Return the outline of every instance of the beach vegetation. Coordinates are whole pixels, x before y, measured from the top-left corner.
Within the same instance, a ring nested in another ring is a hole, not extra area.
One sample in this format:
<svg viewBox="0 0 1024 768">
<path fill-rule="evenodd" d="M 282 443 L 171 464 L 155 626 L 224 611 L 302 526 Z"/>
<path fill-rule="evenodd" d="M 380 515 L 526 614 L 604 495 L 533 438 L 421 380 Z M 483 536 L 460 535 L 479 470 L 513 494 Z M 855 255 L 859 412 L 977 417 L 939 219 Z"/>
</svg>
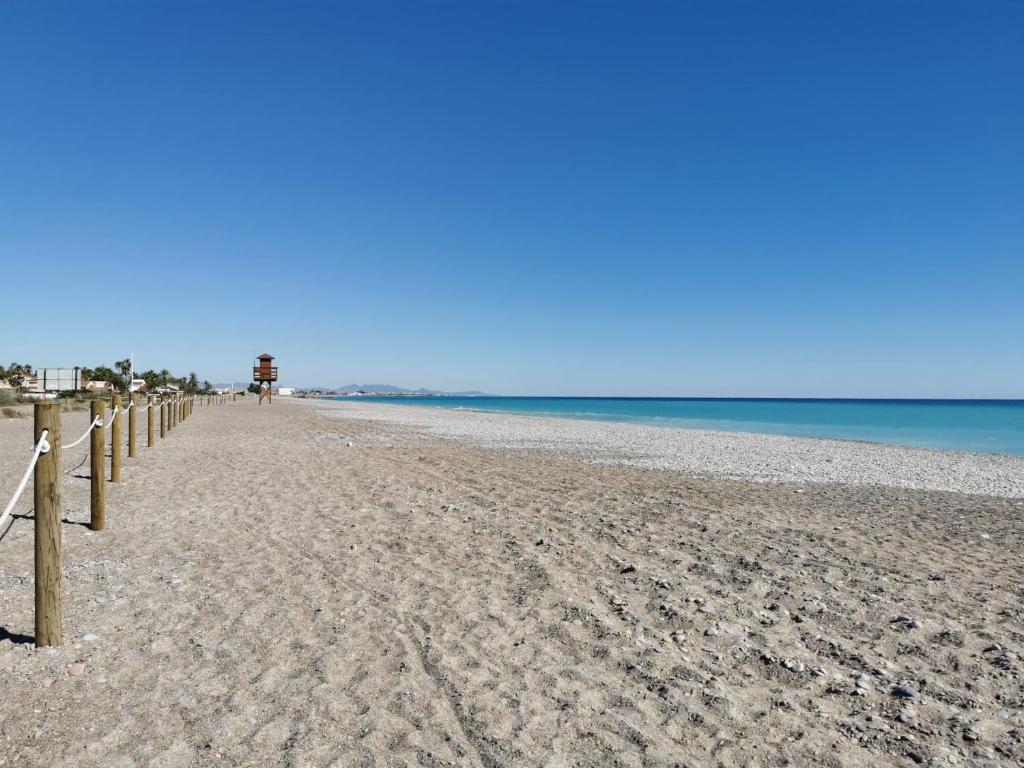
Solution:
<svg viewBox="0 0 1024 768">
<path fill-rule="evenodd" d="M 24 364 L 15 362 L 11 362 L 7 367 L 0 366 L 0 380 L 6 380 L 14 389 L 22 389 L 27 379 L 32 376 L 34 368 L 29 364 Z"/>
<path fill-rule="evenodd" d="M 106 366 L 101 365 L 95 368 L 81 367 L 80 372 L 83 381 L 107 381 L 112 383 L 115 389 L 120 390 L 126 389 L 127 383 L 126 377 L 117 371 Z"/>
</svg>

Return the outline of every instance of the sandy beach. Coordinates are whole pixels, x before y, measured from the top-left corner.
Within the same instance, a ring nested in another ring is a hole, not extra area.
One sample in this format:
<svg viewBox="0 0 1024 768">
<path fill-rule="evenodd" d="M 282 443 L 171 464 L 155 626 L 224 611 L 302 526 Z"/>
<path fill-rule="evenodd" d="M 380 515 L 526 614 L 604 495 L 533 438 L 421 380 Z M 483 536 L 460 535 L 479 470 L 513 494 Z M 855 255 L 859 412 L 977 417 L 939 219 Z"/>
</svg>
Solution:
<svg viewBox="0 0 1024 768">
<path fill-rule="evenodd" d="M 263 408 L 249 402 L 196 409 L 192 418 L 125 465 L 123 484 L 107 487 L 107 530 L 88 531 L 88 464 L 85 444 L 64 456 L 65 645 L 34 649 L 31 496 L 0 540 L 0 766 L 1019 766 L 1024 758 L 1024 458 L 908 449 L 859 443 L 704 432 L 383 405 L 278 399 Z M 0 495 L 5 503 L 27 461 L 31 420 L 0 420 Z M 86 413 L 67 413 L 64 434 L 76 437 L 87 425 Z"/>
</svg>

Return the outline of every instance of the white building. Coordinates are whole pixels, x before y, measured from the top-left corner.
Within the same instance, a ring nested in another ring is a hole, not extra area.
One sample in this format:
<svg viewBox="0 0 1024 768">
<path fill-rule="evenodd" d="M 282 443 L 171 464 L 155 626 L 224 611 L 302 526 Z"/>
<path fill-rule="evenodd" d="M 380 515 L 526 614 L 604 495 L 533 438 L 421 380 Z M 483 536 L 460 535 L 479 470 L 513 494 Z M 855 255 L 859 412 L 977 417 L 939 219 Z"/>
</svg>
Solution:
<svg viewBox="0 0 1024 768">
<path fill-rule="evenodd" d="M 295 393 L 295 388 L 287 387 L 282 387 L 277 389 L 277 394 L 281 396 L 293 396 Z"/>
</svg>

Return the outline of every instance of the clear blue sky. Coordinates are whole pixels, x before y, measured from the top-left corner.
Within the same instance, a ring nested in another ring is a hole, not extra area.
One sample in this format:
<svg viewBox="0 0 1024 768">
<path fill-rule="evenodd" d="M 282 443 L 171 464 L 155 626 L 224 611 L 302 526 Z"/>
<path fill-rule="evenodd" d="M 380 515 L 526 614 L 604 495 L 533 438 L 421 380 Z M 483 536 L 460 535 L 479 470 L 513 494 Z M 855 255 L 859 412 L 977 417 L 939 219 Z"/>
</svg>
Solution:
<svg viewBox="0 0 1024 768">
<path fill-rule="evenodd" d="M 940 2 L 403 3 L 33 2 L 4 3 L 0 28 L 0 271 L 4 300 L 0 358 L 44 366 L 108 363 L 135 351 L 137 364 L 224 381 L 245 377 L 254 351 L 276 354 L 285 386 L 387 383 L 515 394 L 887 396 L 1024 396 L 1024 3 L 995 0 Z"/>
</svg>

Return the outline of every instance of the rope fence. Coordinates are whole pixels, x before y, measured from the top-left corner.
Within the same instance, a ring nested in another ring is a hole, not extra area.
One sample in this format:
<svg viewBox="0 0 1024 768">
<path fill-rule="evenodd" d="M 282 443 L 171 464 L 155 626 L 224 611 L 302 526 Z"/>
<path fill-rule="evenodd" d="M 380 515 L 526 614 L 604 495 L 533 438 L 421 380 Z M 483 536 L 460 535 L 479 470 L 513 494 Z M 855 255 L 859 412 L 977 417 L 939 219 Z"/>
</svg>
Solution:
<svg viewBox="0 0 1024 768">
<path fill-rule="evenodd" d="M 99 417 L 95 417 L 84 433 L 76 440 L 62 447 L 65 449 L 73 448 L 86 439 L 90 434 L 94 427 L 101 424 L 101 420 Z"/>
<path fill-rule="evenodd" d="M 62 444 L 60 404 L 51 402 L 35 403 L 34 439 L 31 458 L 13 495 L 0 516 L 0 531 L 7 522 L 33 475 L 35 479 L 34 517 L 35 521 L 35 641 L 37 646 L 60 645 L 62 641 L 61 490 L 63 452 L 90 438 L 90 528 L 97 532 L 105 528 L 106 438 L 110 430 L 111 446 L 109 482 L 119 483 L 121 478 L 122 416 L 128 415 L 128 458 L 135 457 L 138 435 L 137 414 L 146 413 L 147 447 L 154 447 L 157 437 L 156 423 L 158 411 L 160 438 L 190 417 L 196 403 L 204 405 L 203 396 L 183 395 L 159 398 L 149 395 L 145 406 L 139 406 L 133 393 L 125 406 L 120 394 L 112 395 L 110 417 L 105 416 L 106 401 L 91 400 L 89 425 L 83 434 L 70 443 Z M 234 402 L 236 398 L 218 395 L 205 397 L 205 405 L 218 405 Z"/>
<path fill-rule="evenodd" d="M 17 503 L 27 484 L 39 459 L 40 455 L 50 450 L 50 446 L 47 440 L 48 432 L 44 431 L 36 443 L 33 450 L 33 454 L 28 466 L 12 498 L 0 515 L 0 528 L 5 522 Z"/>
</svg>

